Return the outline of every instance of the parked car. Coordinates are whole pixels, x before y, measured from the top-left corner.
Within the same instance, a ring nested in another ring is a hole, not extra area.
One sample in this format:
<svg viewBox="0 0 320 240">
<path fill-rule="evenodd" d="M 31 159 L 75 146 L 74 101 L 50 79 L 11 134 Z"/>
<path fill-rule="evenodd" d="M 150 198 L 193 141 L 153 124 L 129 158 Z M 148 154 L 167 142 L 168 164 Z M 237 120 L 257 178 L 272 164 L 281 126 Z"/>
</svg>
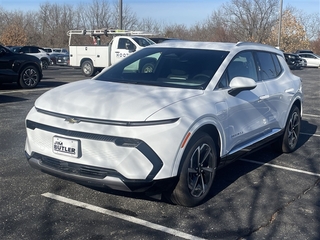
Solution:
<svg viewBox="0 0 320 240">
<path fill-rule="evenodd" d="M 53 48 L 53 52 L 57 53 L 68 54 L 68 50 L 64 48 Z"/>
<path fill-rule="evenodd" d="M 305 67 L 306 65 L 306 61 L 299 56 L 298 54 L 284 53 L 285 59 L 290 69 L 294 70 L 295 69 L 301 69 Z"/>
<path fill-rule="evenodd" d="M 42 49 L 50 55 L 52 52 L 53 54 L 53 48 L 48 48 L 46 47 Z"/>
<path fill-rule="evenodd" d="M 69 54 L 60 54 L 56 56 L 56 65 L 64 66 L 68 66 L 70 61 L 70 57 Z"/>
<path fill-rule="evenodd" d="M 28 54 L 26 55 L 31 55 L 35 56 L 40 59 L 42 63 L 42 67 L 43 69 L 47 69 L 50 64 L 50 58 L 48 54 L 43 50 L 45 49 L 35 46 L 24 46 L 18 51 L 21 53 Z"/>
<path fill-rule="evenodd" d="M 307 64 L 307 67 L 320 67 L 320 56 L 317 55 L 312 53 L 299 53 L 298 55 L 302 58 L 306 60 Z"/>
<path fill-rule="evenodd" d="M 293 74 L 288 67 L 281 51 L 270 46 L 254 43 L 225 43 L 177 41 L 165 41 L 139 50 L 103 71 L 92 79 L 73 82 L 48 91 L 38 98 L 26 118 L 27 137 L 25 151 L 29 164 L 33 167 L 49 174 L 85 185 L 130 192 L 160 192 L 173 203 L 185 206 L 195 206 L 202 203 L 207 197 L 213 184 L 216 170 L 236 159 L 267 144 L 273 143 L 275 148 L 281 152 L 290 153 L 296 149 L 299 138 L 303 99 L 301 79 Z M 151 72 L 141 72 L 141 68 L 148 61 L 155 64 Z"/>
<path fill-rule="evenodd" d="M 301 53 L 313 53 L 313 51 L 311 50 L 298 50 L 297 49 L 296 54 Z"/>
<path fill-rule="evenodd" d="M 52 52 L 54 53 L 49 54 L 49 57 L 51 61 L 51 64 L 56 65 L 57 61 L 57 57 L 62 54 L 60 53 Z"/>
<path fill-rule="evenodd" d="M 0 84 L 4 83 L 8 83 L 17 82 L 18 85 L 23 88 L 35 88 L 42 78 L 42 74 L 41 61 L 37 58 L 33 56 L 25 55 L 16 53 L 5 47 L 0 45 Z"/>
<path fill-rule="evenodd" d="M 19 53 L 19 52 L 22 47 L 23 46 L 9 46 L 11 47 L 7 47 L 13 52 Z"/>
</svg>

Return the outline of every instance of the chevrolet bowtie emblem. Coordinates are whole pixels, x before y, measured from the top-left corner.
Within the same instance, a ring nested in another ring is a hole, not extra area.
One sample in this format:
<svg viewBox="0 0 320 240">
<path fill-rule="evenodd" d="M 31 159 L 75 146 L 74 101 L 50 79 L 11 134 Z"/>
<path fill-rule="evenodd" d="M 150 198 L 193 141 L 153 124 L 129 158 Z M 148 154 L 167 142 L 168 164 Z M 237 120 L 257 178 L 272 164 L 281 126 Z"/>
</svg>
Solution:
<svg viewBox="0 0 320 240">
<path fill-rule="evenodd" d="M 66 120 L 64 121 L 66 121 L 73 124 L 75 123 L 79 123 L 80 121 L 80 120 L 75 118 L 69 117 L 64 119 Z"/>
</svg>

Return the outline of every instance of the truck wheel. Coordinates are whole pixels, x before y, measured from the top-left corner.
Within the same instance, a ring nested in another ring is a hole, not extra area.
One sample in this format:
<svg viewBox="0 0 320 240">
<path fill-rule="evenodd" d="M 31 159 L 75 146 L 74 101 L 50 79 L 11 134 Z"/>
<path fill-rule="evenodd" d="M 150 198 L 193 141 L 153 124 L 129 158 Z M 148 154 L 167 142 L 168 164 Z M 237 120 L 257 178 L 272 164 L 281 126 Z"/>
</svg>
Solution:
<svg viewBox="0 0 320 240">
<path fill-rule="evenodd" d="M 150 63 L 147 63 L 142 67 L 141 72 L 144 73 L 152 73 L 154 68 L 154 64 Z"/>
<path fill-rule="evenodd" d="M 26 66 L 21 72 L 19 80 L 18 85 L 23 88 L 28 89 L 36 87 L 39 82 L 40 82 L 40 77 L 39 70 L 33 66 Z"/>
<path fill-rule="evenodd" d="M 87 60 L 83 62 L 81 66 L 81 69 L 84 76 L 89 77 L 93 76 L 95 72 L 95 69 L 91 61 L 89 60 Z"/>
<path fill-rule="evenodd" d="M 166 193 L 166 197 L 172 202 L 183 206 L 192 207 L 199 205 L 206 197 L 210 191 L 216 171 L 217 163 L 217 154 L 215 144 L 211 137 L 206 133 L 202 132 L 198 132 L 190 141 L 183 156 L 183 162 L 178 182 L 172 192 Z"/>
</svg>

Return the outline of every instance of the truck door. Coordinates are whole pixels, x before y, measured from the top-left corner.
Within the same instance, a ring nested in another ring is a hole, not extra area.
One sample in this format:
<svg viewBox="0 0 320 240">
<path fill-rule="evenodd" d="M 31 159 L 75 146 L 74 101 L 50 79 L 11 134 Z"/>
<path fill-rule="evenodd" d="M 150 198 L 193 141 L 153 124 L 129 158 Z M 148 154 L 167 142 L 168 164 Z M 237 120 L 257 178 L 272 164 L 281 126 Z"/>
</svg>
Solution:
<svg viewBox="0 0 320 240">
<path fill-rule="evenodd" d="M 112 46 L 111 49 L 111 64 L 113 65 L 134 52 L 135 52 L 136 48 L 134 42 L 133 44 L 132 40 L 124 37 L 119 37 L 118 42 L 116 41 L 114 41 Z"/>
</svg>

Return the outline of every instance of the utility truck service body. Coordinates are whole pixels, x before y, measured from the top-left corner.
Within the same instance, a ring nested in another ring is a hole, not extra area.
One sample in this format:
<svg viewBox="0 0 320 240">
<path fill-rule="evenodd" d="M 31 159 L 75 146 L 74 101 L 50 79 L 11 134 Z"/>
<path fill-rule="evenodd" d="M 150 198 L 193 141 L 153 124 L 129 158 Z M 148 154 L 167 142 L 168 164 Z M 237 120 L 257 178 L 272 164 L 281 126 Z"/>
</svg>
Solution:
<svg viewBox="0 0 320 240">
<path fill-rule="evenodd" d="M 107 30 L 103 29 L 101 30 L 72 30 L 68 31 L 69 41 L 70 66 L 76 67 L 80 67 L 83 73 L 86 77 L 90 77 L 94 75 L 97 71 L 100 71 L 104 68 L 114 64 L 118 62 L 129 55 L 141 49 L 155 43 L 149 39 L 138 35 L 146 35 L 140 31 L 112 30 Z M 76 34 L 81 35 L 90 35 L 93 39 L 94 45 L 89 45 L 75 46 L 71 45 L 71 37 Z M 104 35 L 114 35 L 113 39 L 110 41 L 108 45 L 100 45 L 100 36 Z"/>
</svg>

